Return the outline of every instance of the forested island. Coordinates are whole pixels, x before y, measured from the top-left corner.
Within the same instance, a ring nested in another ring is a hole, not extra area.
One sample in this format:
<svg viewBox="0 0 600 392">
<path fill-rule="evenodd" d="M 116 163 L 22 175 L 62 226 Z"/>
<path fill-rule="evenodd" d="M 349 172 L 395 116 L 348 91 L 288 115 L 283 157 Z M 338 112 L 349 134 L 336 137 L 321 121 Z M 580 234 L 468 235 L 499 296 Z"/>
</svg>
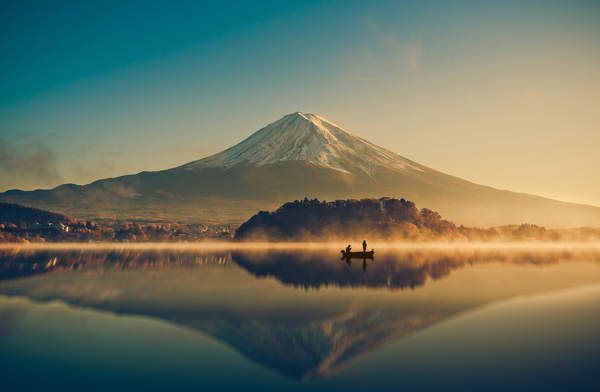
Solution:
<svg viewBox="0 0 600 392">
<path fill-rule="evenodd" d="M 438 213 L 426 208 L 419 210 L 412 201 L 385 197 L 380 199 L 360 199 L 337 200 L 331 202 L 307 199 L 286 203 L 274 212 L 261 211 L 239 227 L 234 238 L 240 241 L 305 241 L 318 242 L 360 240 L 367 237 L 372 241 L 468 241 L 453 223 L 442 219 Z"/>
</svg>

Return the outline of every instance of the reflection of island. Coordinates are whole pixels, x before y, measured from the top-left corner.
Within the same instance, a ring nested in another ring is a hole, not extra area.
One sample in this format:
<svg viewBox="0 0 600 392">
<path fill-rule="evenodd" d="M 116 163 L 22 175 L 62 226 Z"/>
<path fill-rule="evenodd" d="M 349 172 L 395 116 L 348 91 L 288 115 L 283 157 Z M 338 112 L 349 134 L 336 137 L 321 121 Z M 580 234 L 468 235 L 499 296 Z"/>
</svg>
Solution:
<svg viewBox="0 0 600 392">
<path fill-rule="evenodd" d="M 379 252 L 377 260 L 364 272 L 359 265 L 348 267 L 335 250 L 329 258 L 323 251 L 254 251 L 225 253 L 161 251 L 84 252 L 79 251 L 2 254 L 0 260 L 0 294 L 26 296 L 37 301 L 60 300 L 75 305 L 163 319 L 201 331 L 226 342 L 251 359 L 293 378 L 325 377 L 360 357 L 383 345 L 459 313 L 500 299 L 583 284 L 598 279 L 573 267 L 563 279 L 564 269 L 550 268 L 542 274 L 527 265 L 557 261 L 529 253 L 509 261 L 523 263 L 526 267 L 503 268 L 511 273 L 502 274 L 498 263 L 483 263 L 492 260 L 507 261 L 500 256 L 487 258 L 474 252 L 439 251 L 435 252 Z M 472 263 L 479 266 L 467 271 L 470 275 L 458 274 L 439 283 L 422 285 L 429 278 L 447 277 L 452 270 Z M 34 276 L 14 275 L 19 269 L 42 272 Z M 388 289 L 419 286 L 418 290 L 407 292 L 392 292 Z M 388 288 L 383 290 L 348 290 L 343 287 Z M 308 289 L 298 291 L 292 285 Z M 532 273 L 523 277 L 524 270 Z"/>
<path fill-rule="evenodd" d="M 366 269 L 366 259 L 362 261 L 363 268 L 347 268 L 352 266 L 350 259 L 342 259 L 346 261 L 341 263 L 339 259 L 321 251 L 310 251 L 302 252 L 274 250 L 270 251 L 240 252 L 232 252 L 232 260 L 258 277 L 272 276 L 284 283 L 306 288 L 310 287 L 315 288 L 332 285 L 344 287 L 348 286 L 383 287 L 390 289 L 414 288 L 423 285 L 428 277 L 437 279 L 450 274 L 451 270 L 463 266 L 469 259 L 469 253 L 450 254 L 444 253 L 440 254 L 419 252 L 381 252 L 378 256 L 377 262 L 370 268 Z"/>
<path fill-rule="evenodd" d="M 286 284 L 307 288 L 317 288 L 325 286 L 386 288 L 392 290 L 408 288 L 413 289 L 424 285 L 428 278 L 435 280 L 446 277 L 455 269 L 460 268 L 467 264 L 495 262 L 542 265 L 552 264 L 560 261 L 577 260 L 600 261 L 600 249 L 580 251 L 576 249 L 563 249 L 559 251 L 525 248 L 521 250 L 509 250 L 497 249 L 489 250 L 457 249 L 450 247 L 441 249 L 423 250 L 384 249 L 378 253 L 377 262 L 367 269 L 363 261 L 363 270 L 353 267 L 349 259 L 341 263 L 334 253 L 321 250 L 311 250 L 300 252 L 292 250 L 235 251 L 231 254 L 234 261 L 258 277 L 273 277 Z"/>
</svg>

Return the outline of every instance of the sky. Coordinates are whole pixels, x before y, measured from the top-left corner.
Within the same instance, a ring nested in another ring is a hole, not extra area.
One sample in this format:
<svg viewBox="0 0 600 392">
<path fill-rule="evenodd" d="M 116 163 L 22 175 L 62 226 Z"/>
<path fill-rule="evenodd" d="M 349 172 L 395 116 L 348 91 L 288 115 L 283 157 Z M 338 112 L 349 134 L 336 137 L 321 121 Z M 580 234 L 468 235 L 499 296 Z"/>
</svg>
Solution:
<svg viewBox="0 0 600 392">
<path fill-rule="evenodd" d="M 202 1 L 111 1 L 93 2 L 3 1 L 0 9 L 0 190 L 51 188 L 64 183 L 86 184 L 98 179 L 174 167 L 220 152 L 287 114 L 299 111 L 318 114 L 356 135 L 430 168 L 483 185 L 600 207 L 600 2 L 596 1 Z"/>
</svg>

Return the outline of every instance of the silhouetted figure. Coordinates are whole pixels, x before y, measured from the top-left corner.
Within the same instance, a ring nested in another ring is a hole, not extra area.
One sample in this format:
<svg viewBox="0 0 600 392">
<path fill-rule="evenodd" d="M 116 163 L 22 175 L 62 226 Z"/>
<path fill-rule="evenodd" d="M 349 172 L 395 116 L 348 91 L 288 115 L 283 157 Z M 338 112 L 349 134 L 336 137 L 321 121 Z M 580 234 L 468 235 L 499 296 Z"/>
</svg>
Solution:
<svg viewBox="0 0 600 392">
<path fill-rule="evenodd" d="M 348 245 L 346 249 L 346 253 L 347 253 L 351 252 L 351 245 Z"/>
<path fill-rule="evenodd" d="M 363 252 L 366 252 L 367 245 L 366 240 L 363 240 L 362 247 L 363 245 Z"/>
</svg>

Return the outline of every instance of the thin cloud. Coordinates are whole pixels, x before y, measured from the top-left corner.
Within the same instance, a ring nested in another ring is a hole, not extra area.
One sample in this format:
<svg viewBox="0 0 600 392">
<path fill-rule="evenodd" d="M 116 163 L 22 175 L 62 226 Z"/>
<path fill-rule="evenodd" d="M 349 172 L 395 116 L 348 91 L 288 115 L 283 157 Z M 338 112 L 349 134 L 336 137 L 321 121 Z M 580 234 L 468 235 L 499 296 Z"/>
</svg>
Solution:
<svg viewBox="0 0 600 392">
<path fill-rule="evenodd" d="M 371 17 L 369 20 L 368 27 L 372 34 L 372 40 L 374 45 L 379 46 L 380 51 L 384 53 L 381 57 L 384 58 L 389 56 L 389 60 L 399 60 L 412 69 L 419 69 L 421 66 L 421 61 L 423 53 L 420 34 L 412 33 L 406 38 L 402 38 L 390 31 L 383 28 L 380 23 L 375 23 Z"/>
<path fill-rule="evenodd" d="M 131 165 L 124 152 L 122 147 L 120 147 L 115 151 L 104 151 L 97 153 L 92 151 L 91 146 L 88 148 L 82 149 L 82 153 L 77 158 L 78 164 L 74 166 L 72 171 L 79 180 L 83 183 L 87 183 L 102 178 L 114 176 L 118 174 L 116 163 L 117 162 L 126 167 Z"/>
<path fill-rule="evenodd" d="M 61 181 L 62 178 L 57 167 L 57 157 L 51 149 L 38 140 L 25 141 L 21 143 L 16 143 L 6 139 L 0 139 L 0 173 L 3 177 L 8 178 L 18 179 L 30 182 L 34 182 L 43 186 L 51 186 Z"/>
<path fill-rule="evenodd" d="M 406 44 L 402 51 L 402 54 L 407 64 L 409 65 L 411 69 L 420 69 L 421 65 L 421 59 L 423 54 L 423 50 L 420 46 L 411 44 Z"/>
<path fill-rule="evenodd" d="M 406 71 L 416 71 L 421 70 L 424 53 L 421 34 L 413 33 L 409 35 L 402 35 L 385 28 L 380 24 L 375 22 L 373 18 L 369 18 L 367 25 L 368 37 L 366 41 L 350 54 L 350 61 L 353 66 L 353 74 L 358 74 L 385 75 L 391 72 Z M 381 78 L 375 77 L 373 78 L 355 78 L 352 80 L 380 80 Z"/>
</svg>

